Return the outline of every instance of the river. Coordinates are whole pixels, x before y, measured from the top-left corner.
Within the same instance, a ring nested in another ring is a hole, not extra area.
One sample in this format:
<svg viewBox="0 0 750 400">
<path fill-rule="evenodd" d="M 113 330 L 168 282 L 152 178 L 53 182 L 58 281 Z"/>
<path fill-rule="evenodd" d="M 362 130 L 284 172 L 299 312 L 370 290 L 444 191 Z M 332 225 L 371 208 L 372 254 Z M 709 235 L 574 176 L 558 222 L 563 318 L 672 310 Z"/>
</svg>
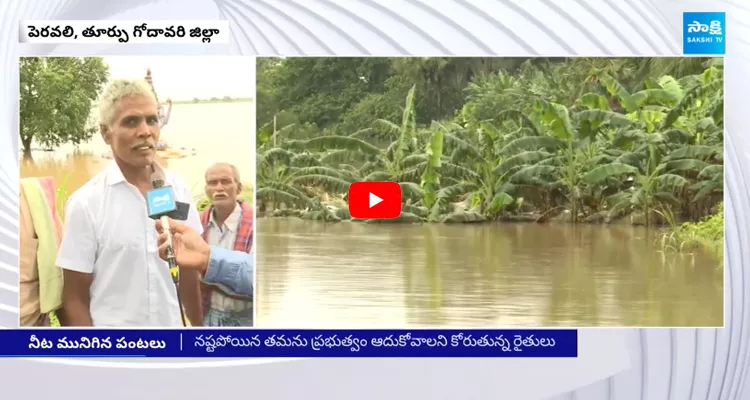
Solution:
<svg viewBox="0 0 750 400">
<path fill-rule="evenodd" d="M 255 171 L 254 113 L 255 106 L 251 101 L 231 103 L 178 104 L 173 105 L 170 121 L 162 130 L 162 138 L 173 147 L 183 147 L 197 150 L 196 154 L 183 158 L 161 159 L 160 163 L 181 175 L 196 196 L 204 191 L 204 171 L 212 164 L 219 161 L 232 163 L 240 170 L 241 179 L 246 182 L 253 182 Z M 20 162 L 20 177 L 45 176 L 53 176 L 60 186 L 64 181 L 66 192 L 71 193 L 108 165 L 112 161 L 101 156 L 110 149 L 97 132 L 89 142 L 76 147 L 68 144 L 52 151 L 32 151 L 32 161 L 24 160 Z"/>
<path fill-rule="evenodd" d="M 638 227 L 585 225 L 512 223 L 447 225 L 443 224 L 408 225 L 318 222 L 274 218 L 257 220 L 257 282 L 256 305 L 258 325 L 280 327 L 397 327 L 402 326 L 503 327 L 556 326 L 723 326 L 723 273 L 718 260 L 711 255 L 699 253 L 685 255 L 663 254 L 656 246 L 654 232 Z"/>
</svg>

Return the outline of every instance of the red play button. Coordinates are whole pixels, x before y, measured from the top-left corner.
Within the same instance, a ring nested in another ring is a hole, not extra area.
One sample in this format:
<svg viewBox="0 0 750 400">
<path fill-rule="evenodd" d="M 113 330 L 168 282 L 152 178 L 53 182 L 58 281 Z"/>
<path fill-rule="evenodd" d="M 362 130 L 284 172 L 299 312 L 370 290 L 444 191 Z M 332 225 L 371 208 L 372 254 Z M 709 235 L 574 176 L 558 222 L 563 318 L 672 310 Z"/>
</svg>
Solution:
<svg viewBox="0 0 750 400">
<path fill-rule="evenodd" d="M 402 199 L 402 195 L 400 185 L 395 182 L 355 182 L 350 185 L 348 197 L 348 202 L 349 212 L 352 218 L 361 219 L 389 219 L 398 217 L 401 213 Z"/>
</svg>

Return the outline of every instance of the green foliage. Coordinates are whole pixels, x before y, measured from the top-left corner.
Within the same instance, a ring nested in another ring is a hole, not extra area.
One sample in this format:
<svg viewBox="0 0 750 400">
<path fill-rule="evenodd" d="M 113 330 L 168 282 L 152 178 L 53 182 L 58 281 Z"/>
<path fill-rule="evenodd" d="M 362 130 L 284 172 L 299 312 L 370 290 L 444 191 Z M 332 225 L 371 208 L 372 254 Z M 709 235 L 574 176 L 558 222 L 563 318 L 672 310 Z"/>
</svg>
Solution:
<svg viewBox="0 0 750 400">
<path fill-rule="evenodd" d="M 202 196 L 198 196 L 198 198 L 196 201 L 196 206 L 199 212 L 201 212 L 205 209 L 210 206 L 211 203 L 207 196 L 203 195 Z"/>
<path fill-rule="evenodd" d="M 680 234 L 684 237 L 692 236 L 693 237 L 708 241 L 717 242 L 723 242 L 724 238 L 724 210 L 723 203 L 720 203 L 716 214 L 710 216 L 698 222 L 687 222 L 682 225 L 680 229 Z"/>
<path fill-rule="evenodd" d="M 68 199 L 71 193 L 69 193 L 67 185 L 70 177 L 71 177 L 73 173 L 71 170 L 65 177 L 57 186 L 55 196 L 56 202 L 56 206 L 58 210 L 59 215 L 64 219 L 64 214 Z"/>
<path fill-rule="evenodd" d="M 26 157 L 30 156 L 32 139 L 45 148 L 53 148 L 65 143 L 79 144 L 88 141 L 97 129 L 95 125 L 90 123 L 92 104 L 97 98 L 108 78 L 108 67 L 100 57 L 77 58 L 73 57 L 21 57 L 20 62 L 20 134 L 23 152 Z"/>
<path fill-rule="evenodd" d="M 258 110 L 259 126 L 264 125 L 277 111 L 287 110 L 297 115 L 300 120 L 315 124 L 320 127 L 326 127 L 337 121 L 343 112 L 359 102 L 370 93 L 382 88 L 390 68 L 390 60 L 385 58 L 287 58 L 280 62 L 281 68 L 272 68 L 277 61 L 262 60 L 256 69 L 258 76 Z"/>
<path fill-rule="evenodd" d="M 724 210 L 723 203 L 719 203 L 716 213 L 696 222 L 688 222 L 675 226 L 663 235 L 662 240 L 662 245 L 666 250 L 679 251 L 689 251 L 697 247 L 701 247 L 713 251 L 718 258 L 723 258 L 724 240 Z"/>
<path fill-rule="evenodd" d="M 50 326 L 53 327 L 60 327 L 62 326 L 60 321 L 56 313 L 54 311 L 49 314 Z"/>
<path fill-rule="evenodd" d="M 357 180 L 398 182 L 402 186 L 405 218 L 394 221 L 476 222 L 500 219 L 535 220 L 542 223 L 563 214 L 572 222 L 607 222 L 629 216 L 633 224 L 663 224 L 672 220 L 695 221 L 707 215 L 723 196 L 723 88 L 723 65 L 713 59 L 682 59 L 620 58 L 605 59 L 439 58 L 359 59 L 313 58 L 259 61 L 259 81 L 266 99 L 257 100 L 275 108 L 258 114 L 258 206 L 276 216 L 277 209 L 305 210 L 310 220 L 344 220 L 333 203 L 343 203 L 349 183 Z"/>
<path fill-rule="evenodd" d="M 402 104 L 404 99 L 413 85 L 408 79 L 402 76 L 397 75 L 388 78 L 385 82 L 383 92 L 370 93 L 361 100 L 340 117 L 340 122 L 335 125 L 334 130 L 341 134 L 349 134 L 358 131 L 363 127 L 371 127 L 380 119 L 391 121 L 396 121 L 400 119 L 403 109 Z"/>
</svg>

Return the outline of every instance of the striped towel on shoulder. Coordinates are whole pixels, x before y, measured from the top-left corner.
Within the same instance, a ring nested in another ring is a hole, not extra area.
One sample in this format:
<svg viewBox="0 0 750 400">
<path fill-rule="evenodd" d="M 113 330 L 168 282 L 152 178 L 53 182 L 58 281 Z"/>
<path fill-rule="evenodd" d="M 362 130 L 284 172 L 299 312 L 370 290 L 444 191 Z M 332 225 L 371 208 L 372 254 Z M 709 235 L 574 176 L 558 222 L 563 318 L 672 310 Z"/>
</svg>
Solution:
<svg viewBox="0 0 750 400">
<path fill-rule="evenodd" d="M 62 272 L 55 264 L 57 253 L 61 240 L 63 230 L 62 223 L 57 210 L 55 198 L 55 187 L 53 178 L 46 177 L 42 178 L 21 178 L 21 189 L 27 202 L 36 235 L 38 239 L 37 260 L 39 279 L 40 313 L 46 314 L 59 309 L 62 304 L 62 289 L 63 285 Z"/>
</svg>

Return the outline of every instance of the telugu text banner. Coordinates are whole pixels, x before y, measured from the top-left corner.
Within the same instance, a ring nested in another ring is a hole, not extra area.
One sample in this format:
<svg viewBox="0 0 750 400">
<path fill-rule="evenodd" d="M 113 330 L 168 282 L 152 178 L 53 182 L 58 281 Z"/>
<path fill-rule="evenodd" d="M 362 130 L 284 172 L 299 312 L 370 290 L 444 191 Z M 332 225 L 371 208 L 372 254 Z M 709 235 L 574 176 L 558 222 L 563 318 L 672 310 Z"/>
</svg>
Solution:
<svg viewBox="0 0 750 400">
<path fill-rule="evenodd" d="M 29 44 L 229 44 L 229 21 L 221 20 L 187 21 L 151 21 L 121 20 L 106 21 L 98 20 L 32 20 L 21 22 L 19 36 L 20 43 Z"/>
<path fill-rule="evenodd" d="M 404 330 L 320 330 L 214 329 L 152 330 L 47 329 L 33 330 L 0 330 L 0 356 L 37 358 L 42 357 L 214 357 L 304 358 L 351 357 L 463 357 L 572 358 L 578 355 L 577 331 L 568 329 L 502 330 L 446 330 L 426 329 Z"/>
</svg>

